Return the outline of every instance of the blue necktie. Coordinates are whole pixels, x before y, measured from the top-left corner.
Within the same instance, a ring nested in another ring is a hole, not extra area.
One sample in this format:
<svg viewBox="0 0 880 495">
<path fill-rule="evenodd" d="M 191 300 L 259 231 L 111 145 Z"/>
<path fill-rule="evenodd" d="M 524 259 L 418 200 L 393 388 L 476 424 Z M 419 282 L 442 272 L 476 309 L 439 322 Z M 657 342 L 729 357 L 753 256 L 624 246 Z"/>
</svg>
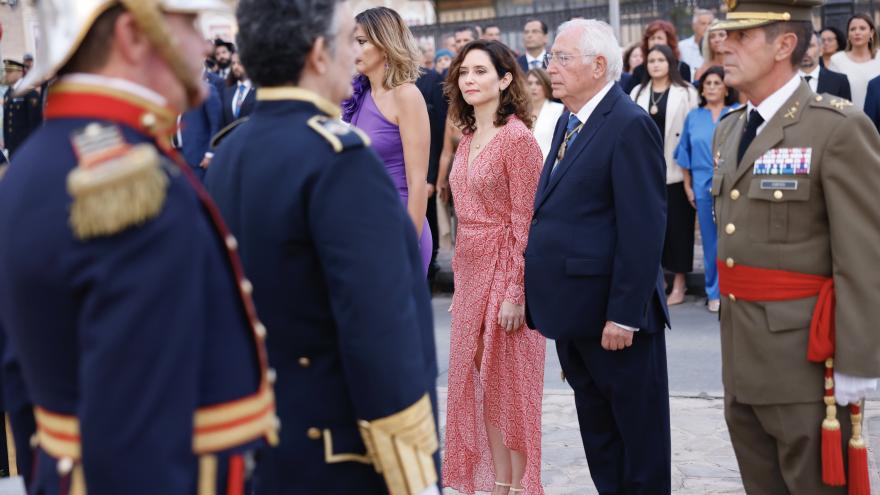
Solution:
<svg viewBox="0 0 880 495">
<path fill-rule="evenodd" d="M 568 148 L 570 148 L 580 131 L 581 127 L 581 123 L 576 114 L 571 113 L 569 117 L 569 120 L 566 127 L 566 132 L 564 140 L 557 154 L 557 158 L 551 170 L 551 176 L 556 170 L 558 165 L 562 160 Z"/>
<path fill-rule="evenodd" d="M 540 65 L 538 64 L 542 63 L 538 60 L 532 60 L 530 63 L 530 69 L 533 69 L 540 68 Z"/>
<path fill-rule="evenodd" d="M 244 84 L 240 83 L 239 82 L 234 100 L 233 114 L 236 119 L 239 117 L 244 98 L 247 94 L 247 90 Z"/>
</svg>

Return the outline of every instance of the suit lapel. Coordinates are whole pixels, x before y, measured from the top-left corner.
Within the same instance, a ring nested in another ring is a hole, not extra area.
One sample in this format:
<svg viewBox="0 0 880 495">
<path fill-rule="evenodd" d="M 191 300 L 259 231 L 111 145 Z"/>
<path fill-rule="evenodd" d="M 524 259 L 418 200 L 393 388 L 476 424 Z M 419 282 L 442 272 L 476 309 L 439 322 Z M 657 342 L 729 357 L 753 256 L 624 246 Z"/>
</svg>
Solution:
<svg viewBox="0 0 880 495">
<path fill-rule="evenodd" d="M 560 117 L 557 122 L 554 132 L 550 150 L 544 164 L 535 199 L 535 208 L 537 209 L 539 202 L 543 197 L 545 190 L 547 186 L 555 159 L 564 138 L 566 125 L 569 118 L 570 112 L 566 110 Z"/>
<path fill-rule="evenodd" d="M 734 176 L 734 184 L 751 170 L 754 163 L 759 157 L 782 141 L 784 137 L 784 128 L 798 122 L 803 111 L 813 93 L 808 84 L 802 81 L 795 92 L 783 105 L 771 119 L 766 126 L 746 150 Z M 739 135 L 741 140 L 742 131 Z"/>
<path fill-rule="evenodd" d="M 830 92 L 827 87 L 829 80 L 828 82 L 827 72 L 820 67 L 819 71 L 817 87 L 817 93 L 819 94 L 823 93 Z"/>
<path fill-rule="evenodd" d="M 623 93 L 618 86 L 614 84 L 585 123 L 570 149 L 567 149 L 564 158 L 557 166 L 557 170 L 548 180 L 547 186 L 543 189 L 541 198 L 538 202 L 537 208 L 542 204 L 571 167 L 576 162 L 578 157 L 585 149 L 601 128 L 614 104 Z M 555 160 L 555 154 L 548 156 L 548 164 L 552 170 L 552 160 Z M 554 148 L 558 150 L 558 145 Z"/>
</svg>

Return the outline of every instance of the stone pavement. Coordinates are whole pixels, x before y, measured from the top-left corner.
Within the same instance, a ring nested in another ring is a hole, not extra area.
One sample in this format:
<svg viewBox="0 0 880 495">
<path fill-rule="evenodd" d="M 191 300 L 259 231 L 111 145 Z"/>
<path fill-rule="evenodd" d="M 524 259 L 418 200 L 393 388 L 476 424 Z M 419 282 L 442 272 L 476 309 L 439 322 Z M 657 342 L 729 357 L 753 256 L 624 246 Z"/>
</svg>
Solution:
<svg viewBox="0 0 880 495">
<path fill-rule="evenodd" d="M 723 417 L 723 400 L 718 398 L 671 397 L 673 494 L 745 494 L 740 480 L 738 468 Z M 579 433 L 572 393 L 559 390 L 545 390 L 543 405 L 542 479 L 546 495 L 585 495 L 598 493 L 590 478 Z M 865 427 L 867 431 L 872 477 L 872 493 L 880 494 L 880 401 L 869 401 L 866 406 Z M 439 387 L 441 437 L 445 432 L 446 387 Z M 455 490 L 445 489 L 444 495 L 458 494 Z"/>
</svg>

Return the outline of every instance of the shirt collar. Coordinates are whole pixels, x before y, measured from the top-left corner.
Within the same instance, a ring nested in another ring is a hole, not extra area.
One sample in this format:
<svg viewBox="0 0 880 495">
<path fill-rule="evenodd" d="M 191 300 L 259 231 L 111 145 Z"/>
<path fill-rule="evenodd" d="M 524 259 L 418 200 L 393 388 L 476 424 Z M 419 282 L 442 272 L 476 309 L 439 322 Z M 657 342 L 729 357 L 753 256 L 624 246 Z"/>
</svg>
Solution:
<svg viewBox="0 0 880 495">
<path fill-rule="evenodd" d="M 278 87 L 262 87 L 258 89 L 256 97 L 258 101 L 282 101 L 286 100 L 301 101 L 305 101 L 311 103 L 322 112 L 333 118 L 339 118 L 341 111 L 339 106 L 314 92 L 295 86 L 280 86 Z"/>
<path fill-rule="evenodd" d="M 128 80 L 92 74 L 80 73 L 75 73 L 63 77 L 61 81 L 76 84 L 85 84 L 109 87 L 116 90 L 133 94 L 154 104 L 163 107 L 167 105 L 167 99 L 151 89 Z"/>
<path fill-rule="evenodd" d="M 769 122 L 773 117 L 782 107 L 785 103 L 796 91 L 801 83 L 800 73 L 796 73 L 787 83 L 777 90 L 756 107 L 749 101 L 747 107 L 747 112 L 750 113 L 755 107 L 765 123 Z"/>
<path fill-rule="evenodd" d="M 806 76 L 810 76 L 814 78 L 818 78 L 820 69 L 820 66 L 817 64 L 814 69 L 810 72 L 806 72 L 802 70 L 799 70 L 799 76 L 802 77 Z"/>
<path fill-rule="evenodd" d="M 609 82 L 595 95 L 576 113 L 578 120 L 582 123 L 587 122 L 589 118 L 616 82 L 613 81 Z"/>
<path fill-rule="evenodd" d="M 545 56 L 546 56 L 546 49 L 544 49 L 539 55 L 538 57 L 533 57 L 527 52 L 525 53 L 527 62 L 530 65 L 532 61 L 537 61 L 543 64 Z"/>
</svg>

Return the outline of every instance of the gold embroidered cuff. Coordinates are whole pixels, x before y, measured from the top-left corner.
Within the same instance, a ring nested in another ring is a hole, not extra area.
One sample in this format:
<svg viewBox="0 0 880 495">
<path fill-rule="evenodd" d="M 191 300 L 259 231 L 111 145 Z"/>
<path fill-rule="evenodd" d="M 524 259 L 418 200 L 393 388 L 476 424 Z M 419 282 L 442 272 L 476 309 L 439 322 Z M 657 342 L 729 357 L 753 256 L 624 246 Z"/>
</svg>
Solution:
<svg viewBox="0 0 880 495">
<path fill-rule="evenodd" d="M 437 483 L 437 471 L 432 457 L 438 448 L 437 434 L 430 400 L 427 394 L 418 401 L 404 410 L 383 418 L 372 421 L 359 420 L 358 425 L 369 455 L 377 472 L 383 474 L 390 495 L 413 495 L 421 492 L 429 486 Z"/>
</svg>

